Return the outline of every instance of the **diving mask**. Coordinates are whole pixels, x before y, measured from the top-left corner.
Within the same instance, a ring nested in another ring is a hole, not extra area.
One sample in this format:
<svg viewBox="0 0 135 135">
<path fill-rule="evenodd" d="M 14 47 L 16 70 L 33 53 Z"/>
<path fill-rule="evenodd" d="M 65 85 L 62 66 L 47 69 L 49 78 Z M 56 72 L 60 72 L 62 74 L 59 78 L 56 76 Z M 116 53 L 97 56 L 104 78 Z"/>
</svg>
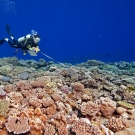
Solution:
<svg viewBox="0 0 135 135">
<path fill-rule="evenodd" d="M 37 31 L 32 30 L 31 33 L 32 37 L 33 36 L 37 35 Z"/>
<path fill-rule="evenodd" d="M 35 45 L 36 43 L 37 45 L 40 41 L 40 38 L 36 36 L 38 35 L 37 32 L 38 31 L 32 30 L 31 33 L 32 38 L 33 37 Z"/>
</svg>

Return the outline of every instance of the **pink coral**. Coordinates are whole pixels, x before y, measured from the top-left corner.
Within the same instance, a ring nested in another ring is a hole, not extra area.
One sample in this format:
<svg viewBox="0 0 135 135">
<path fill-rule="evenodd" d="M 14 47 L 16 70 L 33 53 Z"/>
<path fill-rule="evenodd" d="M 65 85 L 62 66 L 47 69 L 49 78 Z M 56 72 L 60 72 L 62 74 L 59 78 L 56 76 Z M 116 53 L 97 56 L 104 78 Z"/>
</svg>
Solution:
<svg viewBox="0 0 135 135">
<path fill-rule="evenodd" d="M 42 99 L 43 105 L 45 107 L 47 107 L 53 104 L 54 102 L 51 97 L 47 97 Z"/>
<path fill-rule="evenodd" d="M 57 105 L 53 104 L 52 105 L 46 108 L 46 114 L 51 115 L 55 114 L 56 112 L 56 106 Z"/>
<path fill-rule="evenodd" d="M 15 91 L 16 91 L 15 87 L 12 85 L 6 85 L 4 88 L 4 90 L 8 93 Z"/>
<path fill-rule="evenodd" d="M 91 101 L 87 102 L 83 102 L 81 106 L 81 111 L 83 115 L 86 115 L 93 116 L 97 114 L 99 110 L 99 108 L 98 104 L 95 103 Z"/>
<path fill-rule="evenodd" d="M 103 116 L 109 118 L 114 112 L 116 108 L 116 102 L 115 102 L 109 98 L 107 96 L 106 98 L 102 97 L 101 96 L 99 103 L 100 106 L 100 110 Z"/>
<path fill-rule="evenodd" d="M 135 135 L 135 121 L 133 120 L 126 120 L 127 124 L 128 122 L 129 127 L 115 133 L 115 135 Z"/>
<path fill-rule="evenodd" d="M 66 85 L 64 85 L 61 89 L 61 91 L 67 94 L 68 92 L 69 94 L 69 87 Z"/>
<path fill-rule="evenodd" d="M 55 127 L 50 124 L 46 123 L 45 126 L 45 128 L 44 135 L 54 135 L 55 133 Z"/>
<path fill-rule="evenodd" d="M 38 107 L 42 107 L 42 100 L 35 97 L 32 98 L 31 97 L 29 101 L 30 105 L 31 105 L 36 108 Z"/>
<path fill-rule="evenodd" d="M 23 99 L 23 97 L 21 93 L 17 92 L 10 92 L 12 93 L 8 93 L 8 97 L 11 99 L 11 103 L 20 103 Z"/>
<path fill-rule="evenodd" d="M 30 126 L 28 124 L 28 118 L 24 117 L 9 117 L 8 120 L 7 124 L 6 122 L 6 127 L 9 132 L 13 132 L 15 134 L 20 134 L 28 132 L 30 130 Z"/>
<path fill-rule="evenodd" d="M 77 135 L 102 135 L 102 134 L 99 128 L 82 120 L 79 120 L 77 123 L 76 121 L 72 128 L 72 132 L 75 132 L 76 134 Z"/>
<path fill-rule="evenodd" d="M 126 128 L 127 127 L 129 127 L 128 123 L 123 119 L 117 118 L 112 117 L 108 122 L 106 126 L 106 127 L 115 132 L 119 131 Z"/>
<path fill-rule="evenodd" d="M 25 81 L 20 80 L 22 81 L 17 82 L 16 85 L 19 89 L 20 88 L 26 85 L 27 82 Z"/>
<path fill-rule="evenodd" d="M 4 91 L 2 87 L 0 87 L 0 99 L 6 98 L 7 93 L 6 93 L 5 89 Z"/>
</svg>

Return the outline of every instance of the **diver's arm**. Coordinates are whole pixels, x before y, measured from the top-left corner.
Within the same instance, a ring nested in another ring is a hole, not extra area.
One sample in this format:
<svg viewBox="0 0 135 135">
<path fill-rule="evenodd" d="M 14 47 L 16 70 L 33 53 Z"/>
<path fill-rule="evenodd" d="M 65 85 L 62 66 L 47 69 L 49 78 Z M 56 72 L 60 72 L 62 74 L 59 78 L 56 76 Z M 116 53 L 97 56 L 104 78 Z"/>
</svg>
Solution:
<svg viewBox="0 0 135 135">
<path fill-rule="evenodd" d="M 31 34 L 29 34 L 25 36 L 19 38 L 18 41 L 19 42 L 25 41 L 25 40 L 30 38 L 31 36 Z"/>
</svg>

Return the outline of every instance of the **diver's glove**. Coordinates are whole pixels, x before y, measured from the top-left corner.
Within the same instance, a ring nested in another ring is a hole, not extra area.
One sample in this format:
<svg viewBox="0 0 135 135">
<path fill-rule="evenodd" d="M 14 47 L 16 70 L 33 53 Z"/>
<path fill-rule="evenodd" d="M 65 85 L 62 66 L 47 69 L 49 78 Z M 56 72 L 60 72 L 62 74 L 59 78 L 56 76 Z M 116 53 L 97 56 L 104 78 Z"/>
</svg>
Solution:
<svg viewBox="0 0 135 135">
<path fill-rule="evenodd" d="M 6 30 L 9 36 L 13 36 L 10 32 L 10 25 L 6 25 Z"/>
<path fill-rule="evenodd" d="M 38 46 L 36 47 L 34 48 L 36 49 L 34 49 L 37 54 L 40 50 Z"/>
<path fill-rule="evenodd" d="M 37 54 L 40 50 L 38 46 L 36 47 L 29 48 L 29 50 L 35 51 Z"/>
</svg>

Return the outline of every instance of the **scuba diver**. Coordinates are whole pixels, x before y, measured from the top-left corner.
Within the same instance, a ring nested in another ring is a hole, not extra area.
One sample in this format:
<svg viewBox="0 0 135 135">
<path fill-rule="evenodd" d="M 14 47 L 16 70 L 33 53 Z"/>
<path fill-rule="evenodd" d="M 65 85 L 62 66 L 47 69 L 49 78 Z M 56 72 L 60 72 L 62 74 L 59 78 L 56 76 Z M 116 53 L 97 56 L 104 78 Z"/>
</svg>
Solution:
<svg viewBox="0 0 135 135">
<path fill-rule="evenodd" d="M 36 52 L 37 54 L 40 50 L 38 46 L 39 41 L 40 43 L 40 38 L 36 31 L 32 30 L 31 32 L 32 33 L 25 36 L 21 37 L 20 38 L 16 40 L 12 34 L 10 32 L 10 26 L 8 25 L 6 25 L 6 29 L 8 34 L 11 38 L 12 39 L 12 43 L 8 38 L 5 38 L 1 40 L 0 41 L 0 45 L 4 43 L 5 41 L 8 42 L 11 47 L 16 48 L 17 48 L 17 49 L 14 54 L 15 54 L 19 51 L 19 47 L 23 52 L 23 55 L 26 55 L 27 50 L 28 51 L 30 55 L 35 56 L 36 56 Z"/>
</svg>

